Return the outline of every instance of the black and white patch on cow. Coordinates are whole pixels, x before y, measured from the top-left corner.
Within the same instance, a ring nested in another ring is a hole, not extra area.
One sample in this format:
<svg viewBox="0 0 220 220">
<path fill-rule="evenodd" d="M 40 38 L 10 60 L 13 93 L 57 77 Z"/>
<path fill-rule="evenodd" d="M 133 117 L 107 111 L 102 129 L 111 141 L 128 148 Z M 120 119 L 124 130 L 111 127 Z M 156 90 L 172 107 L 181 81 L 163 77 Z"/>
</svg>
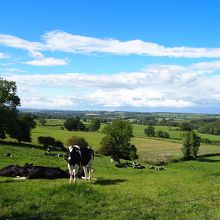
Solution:
<svg viewBox="0 0 220 220">
<path fill-rule="evenodd" d="M 82 166 L 84 171 L 85 176 L 85 180 L 91 180 L 92 163 L 94 158 L 94 151 L 90 148 L 85 147 L 81 147 L 77 145 L 72 145 L 74 146 L 69 146 L 67 150 L 67 154 L 66 159 L 68 163 L 68 167 L 70 176 L 70 184 L 72 181 L 76 182 L 76 179 L 77 173 L 80 167 Z"/>
</svg>

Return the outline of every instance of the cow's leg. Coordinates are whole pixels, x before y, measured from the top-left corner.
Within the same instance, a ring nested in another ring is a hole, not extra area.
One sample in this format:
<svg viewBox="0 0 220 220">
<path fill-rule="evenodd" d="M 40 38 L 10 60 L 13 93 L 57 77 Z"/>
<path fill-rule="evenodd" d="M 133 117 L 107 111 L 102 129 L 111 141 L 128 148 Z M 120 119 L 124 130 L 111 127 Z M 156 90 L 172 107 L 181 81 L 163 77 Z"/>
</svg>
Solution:
<svg viewBox="0 0 220 220">
<path fill-rule="evenodd" d="M 71 183 L 73 178 L 72 175 L 73 177 L 73 167 L 68 164 L 68 166 L 70 177 L 69 183 Z"/>
<path fill-rule="evenodd" d="M 75 165 L 73 170 L 74 178 L 74 184 L 76 181 L 76 176 L 78 172 L 79 168 L 79 166 L 77 165 Z"/>
<path fill-rule="evenodd" d="M 89 176 L 89 180 L 91 180 L 92 164 L 93 160 L 93 158 L 91 158 L 90 162 L 88 164 L 88 170 Z"/>
<path fill-rule="evenodd" d="M 83 168 L 85 176 L 85 180 L 87 180 L 87 165 L 86 165 L 84 166 L 83 167 Z"/>
<path fill-rule="evenodd" d="M 88 179 L 91 180 L 91 165 L 89 163 L 88 170 L 88 175 L 89 173 Z"/>
</svg>

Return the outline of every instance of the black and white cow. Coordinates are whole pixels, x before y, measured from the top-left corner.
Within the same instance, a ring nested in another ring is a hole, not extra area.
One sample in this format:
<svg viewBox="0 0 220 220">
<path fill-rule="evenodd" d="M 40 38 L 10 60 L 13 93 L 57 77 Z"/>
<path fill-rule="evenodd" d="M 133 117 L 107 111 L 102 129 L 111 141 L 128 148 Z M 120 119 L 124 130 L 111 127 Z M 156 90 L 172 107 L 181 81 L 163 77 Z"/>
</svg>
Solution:
<svg viewBox="0 0 220 220">
<path fill-rule="evenodd" d="M 76 182 L 76 178 L 78 171 L 80 167 L 84 167 L 83 168 L 85 176 L 85 179 L 91 180 L 92 163 L 94 158 L 94 151 L 90 148 L 85 147 L 81 147 L 77 145 L 72 145 L 74 146 L 69 146 L 67 149 L 67 154 L 66 159 L 68 163 L 68 167 L 70 176 L 70 184 L 72 181 L 72 179 L 74 179 L 74 183 Z"/>
</svg>

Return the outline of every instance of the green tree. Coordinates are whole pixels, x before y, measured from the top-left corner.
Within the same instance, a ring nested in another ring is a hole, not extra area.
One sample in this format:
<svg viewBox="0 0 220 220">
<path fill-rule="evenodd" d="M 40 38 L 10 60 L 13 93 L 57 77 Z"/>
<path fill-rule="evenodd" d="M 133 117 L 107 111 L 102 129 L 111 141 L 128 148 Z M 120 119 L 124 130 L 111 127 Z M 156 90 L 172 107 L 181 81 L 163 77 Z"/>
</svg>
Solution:
<svg viewBox="0 0 220 220">
<path fill-rule="evenodd" d="M 155 134 L 156 137 L 163 138 L 169 138 L 170 136 L 168 135 L 170 134 L 164 131 L 159 130 L 159 132 L 158 130 Z"/>
<path fill-rule="evenodd" d="M 44 125 L 48 122 L 47 121 L 44 117 L 40 117 L 39 120 L 39 122 L 42 126 L 46 126 Z"/>
<path fill-rule="evenodd" d="M 118 149 L 119 148 L 115 148 L 114 144 L 114 140 L 111 136 L 107 135 L 105 135 L 101 141 L 100 144 L 101 146 L 98 151 L 101 154 L 107 156 L 112 156 L 117 157 L 115 156 L 119 154 Z"/>
<path fill-rule="evenodd" d="M 0 138 L 5 138 L 6 136 L 6 130 L 10 127 L 8 126 L 13 126 L 13 124 L 12 122 L 16 119 L 18 111 L 17 110 L 17 106 L 21 105 L 20 104 L 20 100 L 18 96 L 16 95 L 17 91 L 17 87 L 15 82 L 11 81 L 4 80 L 3 78 L 0 78 Z"/>
<path fill-rule="evenodd" d="M 64 122 L 64 126 L 67 130 L 72 131 L 76 131 L 78 130 L 82 131 L 86 130 L 86 126 L 81 122 L 79 117 L 72 117 L 70 118 L 69 118 Z"/>
<path fill-rule="evenodd" d="M 94 118 L 91 120 L 91 124 L 90 127 L 89 127 L 91 131 L 98 131 L 101 125 L 101 122 L 99 118 Z"/>
<path fill-rule="evenodd" d="M 65 150 L 67 149 L 65 148 L 63 143 L 62 142 L 57 140 L 57 142 L 56 140 L 53 144 L 53 147 L 58 149 Z"/>
<path fill-rule="evenodd" d="M 115 155 L 110 155 L 118 158 L 127 159 L 132 159 L 131 156 L 131 150 L 133 151 L 135 147 L 133 144 L 132 148 L 130 142 L 133 135 L 133 129 L 132 125 L 129 121 L 125 121 L 117 119 L 118 120 L 113 120 L 111 124 L 106 125 L 103 130 L 103 133 L 107 135 L 107 137 L 105 136 L 102 140 L 101 144 L 102 148 L 104 146 L 103 144 L 105 143 L 105 146 Z M 132 157 L 134 158 L 134 156 L 132 153 Z"/>
<path fill-rule="evenodd" d="M 45 149 L 49 147 L 53 147 L 54 143 L 55 143 L 55 139 L 54 138 L 49 136 L 47 137 L 43 136 L 39 136 L 38 138 L 38 142 L 43 145 L 43 146 Z"/>
<path fill-rule="evenodd" d="M 187 122 L 184 122 L 180 124 L 180 130 L 183 131 L 192 131 L 193 129 L 192 130 L 192 125 L 191 124 Z"/>
<path fill-rule="evenodd" d="M 199 150 L 201 139 L 194 131 L 185 131 L 187 132 L 183 132 L 182 137 L 182 151 L 185 159 L 187 159 L 196 158 Z"/>
<path fill-rule="evenodd" d="M 150 125 L 148 127 L 144 129 L 144 132 L 146 136 L 150 137 L 154 137 L 155 135 L 155 130 L 154 126 Z"/>
<path fill-rule="evenodd" d="M 12 121 L 12 125 L 9 126 L 7 130 L 7 132 L 11 138 L 13 138 L 17 139 L 19 143 L 24 142 L 31 142 L 31 129 L 35 128 L 36 127 L 36 123 L 34 120 L 34 119 L 31 114 L 30 114 L 24 113 L 26 114 L 20 114 L 17 118 Z"/>
</svg>

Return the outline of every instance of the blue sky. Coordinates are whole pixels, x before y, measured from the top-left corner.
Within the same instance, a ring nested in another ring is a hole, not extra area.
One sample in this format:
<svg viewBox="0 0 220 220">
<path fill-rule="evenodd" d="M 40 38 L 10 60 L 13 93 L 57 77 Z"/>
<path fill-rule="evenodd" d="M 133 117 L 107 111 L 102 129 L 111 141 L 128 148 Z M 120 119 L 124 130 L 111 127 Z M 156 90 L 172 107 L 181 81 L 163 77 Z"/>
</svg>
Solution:
<svg viewBox="0 0 220 220">
<path fill-rule="evenodd" d="M 149 111 L 160 111 L 211 113 L 219 113 L 220 101 L 220 55 L 219 2 L 211 0 L 207 1 L 191 0 L 178 1 L 170 0 L 83 0 L 79 1 L 61 0 L 13 0 L 1 0 L 0 5 L 0 76 L 9 80 L 16 81 L 22 107 L 52 109 L 89 110 L 104 110 Z"/>
</svg>

